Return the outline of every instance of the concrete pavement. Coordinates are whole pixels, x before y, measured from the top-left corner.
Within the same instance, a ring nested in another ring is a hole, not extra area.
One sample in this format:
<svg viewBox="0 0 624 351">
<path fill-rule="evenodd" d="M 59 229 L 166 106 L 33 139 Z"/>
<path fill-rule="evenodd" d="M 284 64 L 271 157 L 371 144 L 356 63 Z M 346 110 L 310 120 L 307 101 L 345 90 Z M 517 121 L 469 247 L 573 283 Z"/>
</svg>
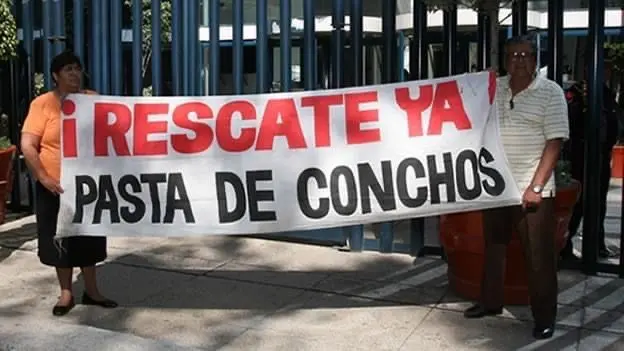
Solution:
<svg viewBox="0 0 624 351">
<path fill-rule="evenodd" d="M 612 178 L 607 196 L 607 209 L 604 223 L 605 229 L 605 241 L 610 250 L 619 254 L 620 246 L 620 234 L 622 210 L 622 199 L 623 193 L 622 180 L 618 179 Z M 583 235 L 582 230 L 583 225 L 581 221 L 579 228 L 579 235 L 575 236 L 573 240 L 575 252 L 580 258 L 582 250 L 582 239 Z M 600 262 L 619 265 L 619 256 L 606 259 L 600 259 Z"/>
<path fill-rule="evenodd" d="M 531 317 L 527 307 L 510 306 L 503 316 L 467 321 L 460 312 L 470 304 L 453 295 L 447 288 L 444 261 L 430 258 L 414 259 L 405 255 L 343 252 L 334 248 L 241 237 L 207 237 L 194 239 L 138 238 L 109 238 L 109 260 L 99 270 L 103 293 L 122 304 L 117 310 L 107 310 L 79 305 L 67 316 L 57 319 L 50 314 L 58 293 L 53 270 L 38 263 L 33 218 L 29 217 L 0 226 L 0 350 L 233 350 L 616 350 L 624 348 L 624 281 L 605 277 L 586 277 L 575 272 L 560 272 L 559 322 L 555 339 L 536 342 L 531 337 Z M 77 297 L 82 293 L 82 279 L 78 273 L 75 285 Z"/>
</svg>

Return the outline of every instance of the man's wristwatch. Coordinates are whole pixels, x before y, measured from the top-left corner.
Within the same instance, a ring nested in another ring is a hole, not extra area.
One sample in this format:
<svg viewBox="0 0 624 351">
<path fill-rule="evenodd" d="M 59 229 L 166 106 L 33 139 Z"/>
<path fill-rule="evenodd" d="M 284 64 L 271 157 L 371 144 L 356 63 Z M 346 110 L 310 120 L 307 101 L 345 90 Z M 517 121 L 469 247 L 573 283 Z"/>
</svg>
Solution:
<svg viewBox="0 0 624 351">
<path fill-rule="evenodd" d="M 543 186 L 541 185 L 535 185 L 532 187 L 532 191 L 537 194 L 541 194 L 543 190 Z"/>
</svg>

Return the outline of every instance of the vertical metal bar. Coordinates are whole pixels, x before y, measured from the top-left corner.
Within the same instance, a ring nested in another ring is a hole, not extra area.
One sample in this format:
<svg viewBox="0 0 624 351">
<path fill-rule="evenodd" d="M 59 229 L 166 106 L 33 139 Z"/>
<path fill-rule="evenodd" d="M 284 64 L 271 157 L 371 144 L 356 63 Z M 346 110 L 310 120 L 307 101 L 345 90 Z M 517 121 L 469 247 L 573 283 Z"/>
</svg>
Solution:
<svg viewBox="0 0 624 351">
<path fill-rule="evenodd" d="M 93 65 L 92 67 L 93 85 L 96 91 L 103 93 L 104 88 L 103 83 L 102 68 L 103 64 L 102 59 L 103 44 L 102 39 L 102 32 L 103 26 L 102 21 L 102 17 L 99 11 L 100 11 L 101 0 L 92 0 L 91 7 L 92 24 L 91 33 L 91 40 L 93 48 Z"/>
<path fill-rule="evenodd" d="M 536 65 L 538 71 L 541 66 L 542 60 L 542 49 L 541 36 L 539 32 L 538 31 L 535 35 L 535 43 L 537 48 L 536 57 Z"/>
<path fill-rule="evenodd" d="M 73 18 L 72 20 L 73 24 L 73 50 L 75 54 L 83 60 L 84 60 L 84 8 L 84 0 L 73 0 L 73 12 L 72 10 Z"/>
<path fill-rule="evenodd" d="M 343 73 L 344 51 L 344 25 L 345 9 L 344 0 L 333 0 L 332 25 L 333 26 L 332 39 L 333 44 L 331 51 L 331 56 L 332 60 L 331 65 L 331 88 L 339 88 L 343 87 Z"/>
<path fill-rule="evenodd" d="M 189 55 L 192 59 L 191 69 L 192 95 L 198 95 L 201 89 L 200 66 L 200 56 L 201 52 L 200 48 L 199 31 L 199 21 L 200 17 L 199 1 L 196 0 L 190 2 L 192 3 L 190 20 L 192 21 L 192 25 L 190 29 L 190 33 L 192 42 L 190 49 Z"/>
<path fill-rule="evenodd" d="M 268 91 L 271 92 L 273 91 L 273 84 L 275 80 L 275 60 L 277 59 L 279 60 L 274 53 L 274 48 L 276 47 L 275 42 L 274 40 L 270 39 L 269 38 L 268 45 L 268 52 L 270 53 L 268 56 L 268 69 L 267 73 L 268 79 L 270 83 L 269 84 Z"/>
<path fill-rule="evenodd" d="M 22 113 L 20 110 L 20 101 L 23 97 L 17 89 L 9 89 L 9 115 L 12 116 L 8 121 L 8 135 L 14 145 L 20 145 L 20 138 L 22 122 L 20 117 Z M 21 211 L 23 208 L 21 201 L 21 180 L 23 175 L 27 177 L 27 173 L 23 174 L 21 165 L 24 163 L 19 157 L 14 157 L 12 161 L 13 173 L 13 177 L 19 181 L 14 181 L 12 190 L 10 196 L 10 200 L 9 209 L 13 211 Z M 19 69 L 23 69 L 22 62 L 15 60 L 8 61 L 9 77 L 9 86 L 13 87 L 17 86 L 18 76 Z M 16 2 L 11 2 L 11 11 L 14 18 L 18 25 L 21 25 L 23 35 L 22 40 L 26 39 L 25 32 L 26 28 L 18 15 L 20 3 Z"/>
<path fill-rule="evenodd" d="M 59 16 L 63 15 L 58 11 L 58 0 L 48 0 L 50 12 L 49 14 L 50 18 L 50 32 L 48 36 L 48 40 L 51 46 L 51 57 L 55 56 L 60 52 L 58 44 L 59 34 L 58 34 L 60 18 L 59 20 Z"/>
<path fill-rule="evenodd" d="M 256 34 L 257 38 L 256 45 L 256 70 L 257 74 L 256 89 L 256 93 L 265 93 L 269 91 L 269 85 L 270 81 L 269 74 L 269 52 L 268 29 L 268 7 L 267 0 L 256 0 Z M 313 2 L 313 0 L 306 0 L 306 5 Z M 307 19 L 305 19 L 306 25 L 307 27 Z"/>
<path fill-rule="evenodd" d="M 53 56 L 60 54 L 64 50 L 65 44 L 65 32 L 64 28 L 65 21 L 64 0 L 53 0 L 52 5 L 52 17 L 53 15 L 52 24 L 52 32 L 55 39 L 52 42 L 52 46 Z"/>
<path fill-rule="evenodd" d="M 314 90 L 316 87 L 317 78 L 316 73 L 316 67 L 314 59 L 316 52 L 315 21 L 315 5 L 314 0 L 304 0 L 304 29 L 303 52 L 303 61 L 304 73 L 303 78 L 305 90 Z"/>
<path fill-rule="evenodd" d="M 387 0 L 383 2 L 382 13 L 382 28 L 383 42 L 382 65 L 382 82 L 387 83 L 394 82 L 396 78 L 397 66 L 396 53 L 397 49 L 396 32 L 396 0 Z"/>
<path fill-rule="evenodd" d="M 206 0 L 202 1 L 202 17 L 201 26 L 209 26 L 210 20 L 210 8 L 209 3 L 208 5 L 209 0 Z"/>
<path fill-rule="evenodd" d="M 319 42 L 315 35 L 314 47 L 313 62 L 314 71 L 315 83 L 315 89 L 320 86 L 322 86 L 322 82 L 318 82 L 320 81 L 319 72 Z"/>
<path fill-rule="evenodd" d="M 620 227 L 620 236 L 619 257 L 618 274 L 619 278 L 624 278 L 624 245 L 621 244 L 624 243 L 624 226 L 621 222 Z M 624 218 L 624 189 L 622 189 L 620 193 L 620 218 Z"/>
<path fill-rule="evenodd" d="M 514 0 L 512 6 L 512 32 L 513 36 L 518 36 L 527 33 L 528 25 L 527 27 L 528 5 L 528 0 Z"/>
<path fill-rule="evenodd" d="M 345 7 L 344 0 L 333 0 L 332 5 L 332 24 L 333 30 L 331 39 L 330 60 L 327 60 L 331 70 L 330 79 L 330 88 L 339 88 L 344 87 L 344 76 L 343 72 L 344 56 L 344 45 Z M 364 234 L 363 225 L 355 225 L 342 228 L 348 240 L 350 250 L 356 252 L 362 251 L 364 246 Z"/>
<path fill-rule="evenodd" d="M 444 45 L 445 71 L 445 75 L 452 75 L 456 73 L 457 45 L 457 5 L 452 5 L 449 9 L 444 11 L 443 19 L 444 25 Z"/>
<path fill-rule="evenodd" d="M 547 38 L 548 42 L 548 52 L 549 58 L 548 63 L 548 78 L 558 82 L 561 86 L 563 75 L 563 58 L 564 54 L 563 47 L 563 15 L 564 11 L 563 0 L 550 0 L 548 3 L 548 34 Z"/>
<path fill-rule="evenodd" d="M 175 95 L 182 95 L 183 93 L 182 84 L 186 84 L 181 73 L 185 70 L 182 66 L 183 59 L 183 53 L 182 49 L 183 45 L 182 41 L 183 37 L 182 24 L 182 18 L 183 8 L 187 7 L 183 4 L 183 0 L 172 0 L 171 4 L 172 40 L 171 44 L 172 46 L 171 61 L 173 93 Z"/>
<path fill-rule="evenodd" d="M 220 79 L 220 36 L 219 32 L 220 22 L 220 0 L 210 0 L 210 78 L 210 88 L 209 95 L 216 95 L 219 93 Z"/>
<path fill-rule="evenodd" d="M 292 78 L 291 41 L 291 0 L 280 0 L 280 44 L 281 86 L 281 91 L 290 91 Z"/>
<path fill-rule="evenodd" d="M 398 77 L 399 60 L 397 60 L 397 54 L 398 50 L 397 45 L 396 20 L 396 0 L 385 0 L 382 6 L 382 32 L 383 40 L 382 63 L 382 83 L 388 83 L 395 82 Z M 394 237 L 393 226 L 393 222 L 382 222 L 379 228 L 379 248 L 380 252 L 392 252 Z"/>
<path fill-rule="evenodd" d="M 416 80 L 428 78 L 428 67 L 427 54 L 428 42 L 426 38 L 427 32 L 427 11 L 426 4 L 421 0 L 413 0 L 413 35 L 410 44 L 410 79 Z M 424 232 L 424 218 L 415 218 L 410 220 L 410 238 L 411 254 L 415 256 L 421 256 L 425 245 Z"/>
<path fill-rule="evenodd" d="M 603 100 L 604 40 L 604 24 L 605 0 L 592 0 L 589 5 L 589 33 L 588 37 L 589 59 L 587 67 L 588 73 L 588 110 L 589 114 L 585 131 L 585 155 L 584 174 L 585 182 L 583 192 L 583 230 L 582 253 L 583 269 L 586 274 L 595 274 L 597 270 L 597 261 L 599 244 L 597 238 L 601 226 L 600 219 L 600 174 L 594 170 L 600 169 L 600 115 L 602 111 Z"/>
<path fill-rule="evenodd" d="M 186 96 L 190 95 L 192 90 L 191 85 L 192 78 L 191 77 L 191 63 L 187 56 L 189 46 L 191 45 L 190 26 L 187 19 L 190 17 L 191 5 L 191 0 L 181 0 L 182 4 L 181 11 L 181 15 L 177 14 L 175 20 L 179 21 L 179 25 L 182 37 L 180 43 L 180 57 L 176 60 L 180 62 L 182 71 L 182 94 Z"/>
<path fill-rule="evenodd" d="M 152 50 L 151 57 L 152 63 L 151 67 L 152 71 L 152 86 L 153 96 L 158 96 L 162 95 L 162 67 L 161 60 L 162 56 L 161 43 L 162 32 L 161 23 L 161 0 L 152 0 L 151 5 L 151 25 L 152 35 L 151 42 Z"/>
<path fill-rule="evenodd" d="M 28 101 L 30 101 L 33 90 L 33 83 L 32 79 L 33 75 L 33 62 L 34 40 L 34 27 L 33 23 L 34 19 L 34 7 L 33 0 L 26 0 L 22 2 L 22 14 L 21 18 L 23 33 L 23 41 L 22 43 L 26 57 L 26 67 L 28 95 Z M 47 71 L 48 67 L 45 68 Z"/>
<path fill-rule="evenodd" d="M 200 86 L 199 91 L 199 95 L 206 95 L 208 90 L 208 83 L 209 69 L 207 65 L 209 65 L 209 42 L 200 40 L 198 36 L 199 48 L 198 54 L 199 58 L 199 69 L 201 73 L 201 77 L 199 82 Z M 210 22 L 210 7 L 207 0 L 201 1 L 201 21 L 199 26 L 204 27 L 208 27 Z"/>
<path fill-rule="evenodd" d="M 61 38 L 58 44 L 59 48 L 59 53 L 66 50 L 66 41 L 68 36 L 66 31 L 65 0 L 58 0 L 58 5 L 57 5 L 59 16 L 58 30 L 58 34 Z"/>
<path fill-rule="evenodd" d="M 426 39 L 427 31 L 427 10 L 423 0 L 414 0 L 413 5 L 413 35 L 410 44 L 410 71 L 411 79 L 424 79 L 428 78 L 428 72 L 427 49 L 428 43 Z"/>
<path fill-rule="evenodd" d="M 351 44 L 353 52 L 353 70 L 354 86 L 360 86 L 364 84 L 363 75 L 363 67 L 364 63 L 363 58 L 363 7 L 362 0 L 351 0 L 350 22 L 351 40 Z"/>
<path fill-rule="evenodd" d="M 99 16 L 101 16 L 101 31 L 97 34 L 101 35 L 100 47 L 101 63 L 101 80 L 102 87 L 100 93 L 105 94 L 110 94 L 110 53 L 111 53 L 109 29 L 110 26 L 109 7 L 105 1 L 99 1 Z"/>
<path fill-rule="evenodd" d="M 233 27 L 232 32 L 232 43 L 233 65 L 232 67 L 233 71 L 233 76 L 234 94 L 243 94 L 244 78 L 244 60 L 243 53 L 244 55 L 243 38 L 243 7 L 244 5 L 243 0 L 233 0 L 232 5 L 232 13 L 233 11 L 232 24 Z"/>
<path fill-rule="evenodd" d="M 122 25 L 122 0 L 111 0 L 110 13 L 110 41 L 111 51 L 110 49 L 111 57 L 111 94 L 116 95 L 122 95 L 124 77 L 123 73 L 122 52 L 122 43 L 121 39 Z"/>
<path fill-rule="evenodd" d="M 42 27 L 43 35 L 42 33 L 43 49 L 44 83 L 46 90 L 52 89 L 52 80 L 51 75 L 49 71 L 51 60 L 53 54 L 50 39 L 52 35 L 52 28 L 51 19 L 53 15 L 50 0 L 42 0 Z"/>
<path fill-rule="evenodd" d="M 199 92 L 201 96 L 204 96 L 208 90 L 207 83 L 207 78 L 208 74 L 206 65 L 209 61 L 209 57 L 207 52 L 208 45 L 200 41 L 200 61 L 201 75 L 200 90 Z M 209 21 L 205 21 L 206 24 Z"/>
<path fill-rule="evenodd" d="M 397 56 L 398 62 L 398 76 L 396 77 L 396 81 L 401 82 L 405 81 L 406 77 L 404 73 L 405 71 L 405 35 L 403 31 L 398 31 L 398 41 L 397 45 L 398 49 L 397 53 L 398 57 Z"/>
<path fill-rule="evenodd" d="M 132 3 L 132 92 L 134 96 L 142 96 L 143 79 L 142 78 L 142 44 L 143 40 L 142 35 L 143 9 L 141 0 L 133 0 Z M 94 4 L 98 0 L 92 0 Z"/>
<path fill-rule="evenodd" d="M 491 66 L 490 58 L 490 54 L 491 44 L 489 32 L 490 24 L 490 18 L 486 13 L 480 12 L 478 15 L 478 34 L 477 65 L 480 70 L 484 70 Z"/>
</svg>

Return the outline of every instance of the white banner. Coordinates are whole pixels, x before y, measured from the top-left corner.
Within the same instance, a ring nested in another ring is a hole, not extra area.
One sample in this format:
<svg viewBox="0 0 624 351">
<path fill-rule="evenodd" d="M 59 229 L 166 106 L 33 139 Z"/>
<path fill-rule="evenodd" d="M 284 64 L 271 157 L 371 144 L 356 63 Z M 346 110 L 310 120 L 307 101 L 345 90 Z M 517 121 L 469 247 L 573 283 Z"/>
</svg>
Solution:
<svg viewBox="0 0 624 351">
<path fill-rule="evenodd" d="M 516 204 L 520 204 L 520 193 L 509 170 L 500 141 L 494 101 L 496 77 L 486 72 L 438 79 L 344 89 L 257 95 L 200 97 L 131 97 L 71 95 L 63 102 L 61 205 L 57 236 L 90 235 L 119 236 L 188 236 L 263 233 L 315 229 L 437 215 Z"/>
</svg>

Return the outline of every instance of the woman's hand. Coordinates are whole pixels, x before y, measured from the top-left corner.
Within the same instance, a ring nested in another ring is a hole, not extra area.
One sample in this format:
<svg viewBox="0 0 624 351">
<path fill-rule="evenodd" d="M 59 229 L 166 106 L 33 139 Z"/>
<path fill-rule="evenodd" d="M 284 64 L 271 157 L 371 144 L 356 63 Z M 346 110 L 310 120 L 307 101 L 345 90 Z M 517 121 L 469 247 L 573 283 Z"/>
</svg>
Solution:
<svg viewBox="0 0 624 351">
<path fill-rule="evenodd" d="M 60 183 L 51 177 L 47 175 L 43 175 L 39 180 L 40 183 L 47 189 L 51 192 L 57 195 L 59 195 L 64 192 L 64 191 L 60 185 Z"/>
</svg>

